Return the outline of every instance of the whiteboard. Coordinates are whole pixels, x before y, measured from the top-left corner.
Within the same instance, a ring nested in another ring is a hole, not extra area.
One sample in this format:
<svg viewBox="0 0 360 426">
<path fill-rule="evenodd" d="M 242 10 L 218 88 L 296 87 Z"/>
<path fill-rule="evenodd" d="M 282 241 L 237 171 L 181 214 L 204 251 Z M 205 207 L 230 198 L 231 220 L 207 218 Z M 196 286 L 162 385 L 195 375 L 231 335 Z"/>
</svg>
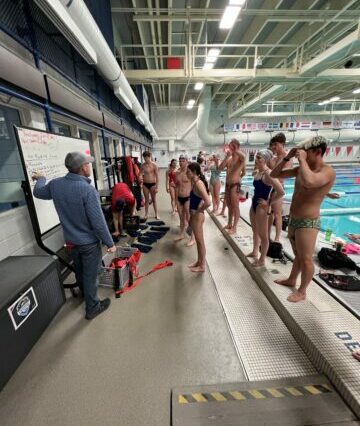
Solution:
<svg viewBox="0 0 360 426">
<path fill-rule="evenodd" d="M 50 200 L 41 200 L 33 196 L 33 189 L 36 182 L 32 181 L 31 177 L 33 172 L 37 171 L 44 175 L 48 182 L 55 178 L 64 176 L 68 171 L 64 164 L 65 156 L 70 152 L 78 151 L 90 156 L 90 150 L 89 141 L 60 135 L 30 128 L 16 127 L 17 139 L 24 172 L 31 189 L 31 195 L 35 210 L 40 231 L 42 235 L 60 224 L 60 221 L 52 201 Z M 90 178 L 94 185 L 94 179 L 92 169 Z"/>
</svg>

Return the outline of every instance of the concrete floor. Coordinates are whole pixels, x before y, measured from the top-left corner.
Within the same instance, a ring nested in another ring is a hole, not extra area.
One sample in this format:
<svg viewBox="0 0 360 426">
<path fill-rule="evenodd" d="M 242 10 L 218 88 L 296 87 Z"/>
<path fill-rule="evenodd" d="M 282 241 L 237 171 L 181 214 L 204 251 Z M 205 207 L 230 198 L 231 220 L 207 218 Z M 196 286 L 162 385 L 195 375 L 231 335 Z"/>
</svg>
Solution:
<svg viewBox="0 0 360 426">
<path fill-rule="evenodd" d="M 160 215 L 173 228 L 154 248 L 149 254 L 143 255 L 140 265 L 141 271 L 147 271 L 156 263 L 169 259 L 174 261 L 174 267 L 159 271 L 144 279 L 138 288 L 119 299 L 114 299 L 111 291 L 100 289 L 101 296 L 112 296 L 112 303 L 109 311 L 92 321 L 85 321 L 83 309 L 78 300 L 71 297 L 12 378 L 0 394 L 0 426 L 15 426 L 25 424 L 29 426 L 99 425 L 166 426 L 170 425 L 170 392 L 173 387 L 234 382 L 245 380 L 209 271 L 198 275 L 190 273 L 186 265 L 195 259 L 196 247 L 188 249 L 181 242 L 175 245 L 172 240 L 177 230 L 178 219 L 169 215 L 169 200 L 166 193 L 160 199 Z"/>
</svg>

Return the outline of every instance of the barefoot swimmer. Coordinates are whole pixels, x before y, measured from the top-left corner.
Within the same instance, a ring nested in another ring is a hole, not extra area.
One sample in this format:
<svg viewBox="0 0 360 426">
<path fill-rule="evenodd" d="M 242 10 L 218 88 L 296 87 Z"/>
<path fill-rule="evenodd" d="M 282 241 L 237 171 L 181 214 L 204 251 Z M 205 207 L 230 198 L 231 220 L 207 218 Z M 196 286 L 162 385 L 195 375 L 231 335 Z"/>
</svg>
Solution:
<svg viewBox="0 0 360 426">
<path fill-rule="evenodd" d="M 245 155 L 240 150 L 240 142 L 236 139 L 232 139 L 226 152 L 226 156 L 218 168 L 220 172 L 226 168 L 227 172 L 226 177 L 225 198 L 229 213 L 228 214 L 228 223 L 225 227 L 229 234 L 235 234 L 237 230 L 237 225 L 240 217 L 239 200 L 239 196 L 241 188 L 241 179 L 245 174 L 246 167 L 245 162 Z"/>
<path fill-rule="evenodd" d="M 145 201 L 145 218 L 148 219 L 148 212 L 150 201 L 150 197 L 152 202 L 156 219 L 159 219 L 157 208 L 157 200 L 156 198 L 158 190 L 159 179 L 158 172 L 158 168 L 155 163 L 151 161 L 151 154 L 148 150 L 143 153 L 144 162 L 141 167 L 141 169 L 143 176 L 143 190 Z"/>
<path fill-rule="evenodd" d="M 329 192 L 335 180 L 335 172 L 333 168 L 325 164 L 323 158 L 327 145 L 326 139 L 321 136 L 315 136 L 304 141 L 291 150 L 288 154 L 272 171 L 270 176 L 281 179 L 295 177 L 295 186 L 290 209 L 289 228 L 288 234 L 295 256 L 290 275 L 287 279 L 274 281 L 279 284 L 295 288 L 297 277 L 301 274 L 301 283 L 299 288 L 286 299 L 291 302 L 297 302 L 306 299 L 306 291 L 313 277 L 314 271 L 313 257 L 317 235 L 320 228 L 320 205 L 324 198 Z M 289 169 L 282 170 L 287 162 L 294 157 L 298 160 L 299 166 Z"/>
<path fill-rule="evenodd" d="M 258 151 L 255 158 L 256 172 L 253 183 L 255 189 L 250 210 L 250 217 L 253 233 L 253 251 L 246 256 L 254 258 L 253 267 L 265 266 L 265 259 L 269 248 L 268 221 L 269 209 L 283 197 L 284 193 L 283 187 L 278 179 L 270 177 L 270 171 L 269 166 L 272 156 L 272 152 L 266 148 Z M 261 255 L 259 259 L 259 251 L 261 243 Z M 273 190 L 273 195 L 270 199 L 270 195 Z"/>
<path fill-rule="evenodd" d="M 204 212 L 211 204 L 209 194 L 208 185 L 204 176 L 201 171 L 200 163 L 194 162 L 188 165 L 187 172 L 188 179 L 191 179 L 192 185 L 192 189 L 190 193 L 190 225 L 193 231 L 197 247 L 198 257 L 197 261 L 189 267 L 192 272 L 205 272 L 205 261 L 206 251 L 203 230 L 203 226 L 205 218 Z"/>
</svg>

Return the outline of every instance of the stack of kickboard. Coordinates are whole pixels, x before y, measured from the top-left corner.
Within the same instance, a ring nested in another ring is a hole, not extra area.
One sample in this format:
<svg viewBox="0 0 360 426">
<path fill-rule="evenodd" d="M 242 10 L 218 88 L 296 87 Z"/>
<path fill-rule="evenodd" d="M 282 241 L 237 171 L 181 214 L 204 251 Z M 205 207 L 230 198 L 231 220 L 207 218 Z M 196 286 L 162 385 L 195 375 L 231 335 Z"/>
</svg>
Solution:
<svg viewBox="0 0 360 426">
<path fill-rule="evenodd" d="M 156 242 L 164 236 L 168 232 L 170 228 L 166 226 L 163 221 L 155 220 L 157 221 L 151 221 L 144 224 L 140 224 L 138 230 L 128 230 L 127 232 L 131 237 L 135 238 L 134 242 L 131 245 L 131 247 L 139 249 L 143 253 L 149 253 L 152 249 L 152 244 Z"/>
</svg>

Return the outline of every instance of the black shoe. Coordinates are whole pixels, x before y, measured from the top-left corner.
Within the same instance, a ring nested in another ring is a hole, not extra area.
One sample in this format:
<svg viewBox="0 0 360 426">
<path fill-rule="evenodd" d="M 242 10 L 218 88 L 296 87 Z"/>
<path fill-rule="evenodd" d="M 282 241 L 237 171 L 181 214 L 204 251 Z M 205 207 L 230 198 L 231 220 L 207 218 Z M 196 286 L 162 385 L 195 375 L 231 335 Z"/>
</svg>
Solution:
<svg viewBox="0 0 360 426">
<path fill-rule="evenodd" d="M 86 313 L 85 317 L 87 320 L 91 320 L 103 312 L 107 310 L 110 305 L 111 302 L 109 298 L 105 298 L 105 299 L 99 302 L 99 304 L 98 308 L 94 311 L 90 313 Z"/>
</svg>

